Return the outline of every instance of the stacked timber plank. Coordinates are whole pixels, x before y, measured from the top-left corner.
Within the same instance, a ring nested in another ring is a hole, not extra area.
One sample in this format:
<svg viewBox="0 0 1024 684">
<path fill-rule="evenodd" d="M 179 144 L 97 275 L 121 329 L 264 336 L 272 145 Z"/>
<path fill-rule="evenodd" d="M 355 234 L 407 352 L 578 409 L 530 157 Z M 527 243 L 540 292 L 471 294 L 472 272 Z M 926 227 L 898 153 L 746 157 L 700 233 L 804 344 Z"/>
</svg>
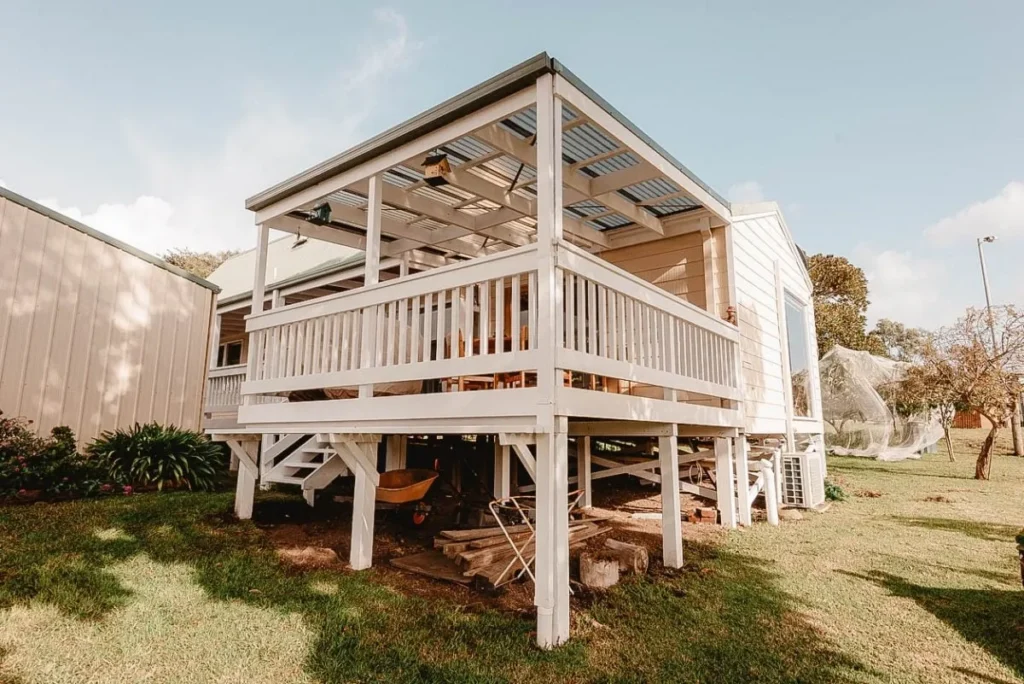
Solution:
<svg viewBox="0 0 1024 684">
<path fill-rule="evenodd" d="M 526 524 L 506 527 L 508 538 L 499 526 L 467 530 L 444 530 L 434 541 L 434 546 L 458 566 L 464 577 L 473 578 L 488 586 L 499 586 L 516 577 L 523 568 L 523 559 L 530 566 L 536 554 L 534 534 Z M 586 540 L 610 530 L 592 521 L 570 522 L 569 533 L 570 549 L 579 546 Z M 520 551 L 517 557 L 516 548 Z"/>
</svg>

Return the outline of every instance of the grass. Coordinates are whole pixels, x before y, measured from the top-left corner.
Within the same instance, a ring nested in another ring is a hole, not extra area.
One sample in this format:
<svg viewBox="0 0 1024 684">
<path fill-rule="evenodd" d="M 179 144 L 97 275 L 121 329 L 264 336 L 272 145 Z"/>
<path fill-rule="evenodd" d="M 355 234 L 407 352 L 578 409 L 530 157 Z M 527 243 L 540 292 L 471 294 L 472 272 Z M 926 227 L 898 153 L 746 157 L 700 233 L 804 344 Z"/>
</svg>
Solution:
<svg viewBox="0 0 1024 684">
<path fill-rule="evenodd" d="M 1019 581 L 1012 537 L 1022 523 L 1020 495 L 1024 485 L 1024 459 L 997 457 L 991 483 L 971 481 L 970 432 L 959 435 L 960 462 L 948 465 L 941 454 L 919 461 L 888 464 L 852 459 L 831 459 L 830 474 L 850 496 L 827 512 L 774 528 L 762 524 L 730 535 L 723 544 L 687 544 L 687 568 L 672 573 L 655 564 L 649 577 L 626 582 L 605 595 L 575 600 L 574 641 L 552 654 L 532 647 L 533 617 L 402 594 L 381 580 L 379 569 L 361 573 L 333 570 L 298 572 L 281 564 L 262 529 L 230 518 L 231 494 L 173 493 L 0 509 L 0 681 L 6 684 L 46 682 L 651 681 L 875 682 L 954 681 L 1015 682 L 1024 679 L 1024 596 Z"/>
</svg>

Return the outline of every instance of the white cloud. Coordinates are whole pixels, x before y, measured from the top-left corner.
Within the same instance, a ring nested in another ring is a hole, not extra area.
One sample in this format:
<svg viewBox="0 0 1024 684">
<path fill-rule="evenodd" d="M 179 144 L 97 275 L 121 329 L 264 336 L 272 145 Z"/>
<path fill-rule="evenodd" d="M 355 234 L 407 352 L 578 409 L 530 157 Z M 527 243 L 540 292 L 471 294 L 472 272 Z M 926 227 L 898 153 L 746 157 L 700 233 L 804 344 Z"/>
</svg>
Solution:
<svg viewBox="0 0 1024 684">
<path fill-rule="evenodd" d="M 1006 185 L 999 194 L 989 199 L 971 204 L 953 215 L 945 218 L 925 229 L 925 235 L 939 244 L 948 244 L 960 238 L 975 238 L 993 234 L 1003 238 L 1019 236 L 1024 236 L 1024 182 L 1014 181 Z"/>
<path fill-rule="evenodd" d="M 386 33 L 370 31 L 364 44 L 352 46 L 360 58 L 353 68 L 341 70 L 338 79 L 317 96 L 316 107 L 306 100 L 293 102 L 274 92 L 250 92 L 241 115 L 226 130 L 220 143 L 199 152 L 184 149 L 174 140 L 160 140 L 160 136 L 135 125 L 125 131 L 142 168 L 149 194 L 129 201 L 103 203 L 93 211 L 61 207 L 58 199 L 50 199 L 46 205 L 149 252 L 161 253 L 176 246 L 205 251 L 252 246 L 255 236 L 252 214 L 244 209 L 245 199 L 283 179 L 348 148 L 372 131 L 361 130 L 374 111 L 387 79 L 409 64 L 423 45 L 411 39 L 405 17 L 392 10 L 377 10 L 373 16 Z"/>
<path fill-rule="evenodd" d="M 760 184 L 755 181 L 746 181 L 734 185 L 729 188 L 727 192 L 727 197 L 731 202 L 740 203 L 755 203 L 764 201 L 764 193 Z"/>
<path fill-rule="evenodd" d="M 955 299 L 942 291 L 946 278 L 946 269 L 940 261 L 915 255 L 908 251 L 886 250 L 878 251 L 867 245 L 861 245 L 855 249 L 853 262 L 862 267 L 868 280 L 870 305 L 867 313 L 871 324 L 881 318 L 893 319 L 910 326 L 934 328 L 953 319 L 962 308 Z"/>
<path fill-rule="evenodd" d="M 0 187 L 5 188 L 7 188 L 8 187 L 6 183 L 3 179 L 0 179 Z"/>
<path fill-rule="evenodd" d="M 87 213 L 75 206 L 63 207 L 55 198 L 44 198 L 40 203 L 66 216 L 98 230 L 149 253 L 163 252 L 174 240 L 173 207 L 161 198 L 143 195 L 130 204 L 113 203 L 100 205 L 95 211 Z"/>
</svg>

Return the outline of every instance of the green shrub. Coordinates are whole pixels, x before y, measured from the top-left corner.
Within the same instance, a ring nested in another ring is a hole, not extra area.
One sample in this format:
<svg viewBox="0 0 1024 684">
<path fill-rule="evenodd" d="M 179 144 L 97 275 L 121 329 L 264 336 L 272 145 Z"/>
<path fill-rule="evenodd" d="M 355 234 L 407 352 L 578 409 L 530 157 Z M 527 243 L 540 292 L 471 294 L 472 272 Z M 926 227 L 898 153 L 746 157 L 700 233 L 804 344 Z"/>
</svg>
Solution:
<svg viewBox="0 0 1024 684">
<path fill-rule="evenodd" d="M 161 490 L 166 486 L 179 486 L 200 490 L 212 490 L 216 483 L 218 472 L 223 468 L 225 461 L 221 447 L 200 434 L 172 426 L 164 427 L 154 422 L 142 425 L 136 424 L 130 429 L 104 433 L 87 448 L 88 454 L 99 463 L 105 466 L 113 479 L 122 484 L 137 486 L 155 486 Z"/>
<path fill-rule="evenodd" d="M 847 495 L 840 485 L 826 479 L 825 484 L 825 499 L 831 501 L 843 501 L 847 499 Z"/>
<path fill-rule="evenodd" d="M 39 437 L 30 428 L 31 422 L 20 418 L 8 418 L 0 414 L 0 496 L 7 497 L 32 491 L 40 491 L 49 496 L 80 496 L 98 493 L 108 478 L 106 471 L 85 459 L 77 451 L 75 436 L 70 428 L 64 426 L 54 427 L 48 437 Z"/>
</svg>

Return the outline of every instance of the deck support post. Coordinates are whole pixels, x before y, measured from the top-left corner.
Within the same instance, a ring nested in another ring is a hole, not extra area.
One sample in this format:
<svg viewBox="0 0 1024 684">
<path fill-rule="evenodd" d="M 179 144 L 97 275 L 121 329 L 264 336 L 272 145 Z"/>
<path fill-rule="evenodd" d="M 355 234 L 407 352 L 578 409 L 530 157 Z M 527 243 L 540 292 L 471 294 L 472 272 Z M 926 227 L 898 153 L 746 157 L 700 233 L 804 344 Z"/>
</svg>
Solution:
<svg viewBox="0 0 1024 684">
<path fill-rule="evenodd" d="M 739 524 L 746 527 L 750 527 L 752 523 L 749 470 L 748 463 L 748 447 L 745 435 L 741 434 L 734 440 L 735 448 L 735 472 L 737 491 L 737 499 L 739 511 Z"/>
<path fill-rule="evenodd" d="M 363 570 L 372 566 L 372 559 L 376 490 L 379 480 L 377 469 L 377 445 L 380 440 L 380 435 L 355 435 L 331 434 L 328 439 L 355 478 L 350 549 L 350 565 L 353 570 Z"/>
<path fill-rule="evenodd" d="M 721 525 L 730 529 L 737 528 L 737 512 L 735 490 L 735 478 L 731 449 L 731 438 L 719 437 L 714 440 L 714 445 L 717 479 L 716 487 L 717 499 L 717 507 L 719 511 Z"/>
<path fill-rule="evenodd" d="M 493 494 L 496 499 L 501 499 L 508 498 L 511 494 L 511 447 L 502 445 L 496 437 L 494 445 L 494 485 Z"/>
<path fill-rule="evenodd" d="M 583 496 L 580 504 L 582 508 L 591 508 L 593 504 L 592 497 L 592 486 L 591 441 L 591 437 L 587 436 L 577 438 L 576 444 L 577 450 L 577 488 L 583 490 Z"/>
<path fill-rule="evenodd" d="M 665 568 L 683 568 L 683 557 L 679 471 L 678 438 L 675 434 L 668 436 L 658 437 L 660 466 L 662 505 L 663 558 Z"/>
<path fill-rule="evenodd" d="M 537 349 L 539 353 L 537 387 L 538 391 L 535 483 L 536 487 L 537 523 L 535 604 L 537 608 L 537 644 L 544 650 L 563 644 L 569 636 L 568 463 L 568 419 L 558 415 L 555 400 L 556 383 L 561 382 L 561 370 L 556 367 L 556 348 L 560 347 L 563 332 L 562 303 L 562 283 L 555 264 L 555 253 L 563 232 L 561 100 L 554 96 L 554 76 L 545 73 L 536 81 L 537 138 L 537 204 L 538 288 Z"/>
<path fill-rule="evenodd" d="M 765 499 L 765 505 L 767 513 L 767 519 L 770 525 L 779 526 L 778 504 L 776 484 L 776 480 L 771 461 L 766 459 L 759 462 L 763 483 L 763 487 L 762 491 Z"/>
<path fill-rule="evenodd" d="M 220 437 L 213 435 L 214 441 L 224 441 L 228 446 L 232 454 L 239 462 L 236 484 L 236 494 L 234 508 L 237 518 L 244 520 L 251 519 L 258 471 L 257 461 L 259 453 L 259 435 L 245 435 L 244 439 L 239 436 L 230 436 Z"/>
<path fill-rule="evenodd" d="M 405 435 L 389 435 L 386 442 L 385 467 L 385 471 L 404 469 L 407 467 L 407 451 L 408 437 Z"/>
</svg>

